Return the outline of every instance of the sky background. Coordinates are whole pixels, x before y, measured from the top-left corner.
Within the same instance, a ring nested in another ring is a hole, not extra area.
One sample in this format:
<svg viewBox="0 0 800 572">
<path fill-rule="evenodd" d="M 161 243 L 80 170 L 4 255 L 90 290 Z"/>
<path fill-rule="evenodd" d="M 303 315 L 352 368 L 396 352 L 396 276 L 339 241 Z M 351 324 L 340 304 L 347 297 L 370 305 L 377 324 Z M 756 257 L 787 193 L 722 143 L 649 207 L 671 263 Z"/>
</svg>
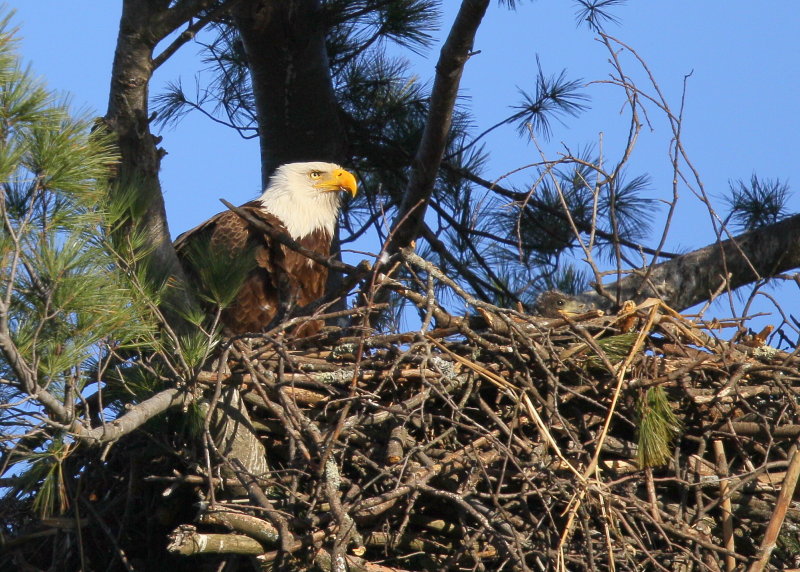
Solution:
<svg viewBox="0 0 800 572">
<path fill-rule="evenodd" d="M 685 75 L 692 73 L 687 81 L 682 141 L 705 189 L 722 215 L 729 180 L 748 180 L 753 172 L 764 178 L 781 179 L 794 188 L 800 118 L 796 110 L 800 88 L 800 4 L 794 0 L 764 2 L 739 1 L 634 0 L 613 10 L 620 23 L 607 25 L 607 32 L 635 49 L 646 62 L 673 111 L 679 111 Z M 621 154 L 628 127 L 624 91 L 605 83 L 611 72 L 607 50 L 587 27 L 576 23 L 576 3 L 564 0 L 518 1 L 514 11 L 493 1 L 473 46 L 481 52 L 469 60 L 462 81 L 461 103 L 475 114 L 475 135 L 509 115 L 519 99 L 518 88 L 534 91 L 537 55 L 547 77 L 565 69 L 569 78 L 584 80 L 592 109 L 578 117 L 553 123 L 553 137 L 543 145 L 550 159 L 564 146 L 574 149 L 602 141 L 608 165 Z M 72 106 L 98 116 L 105 113 L 121 3 L 110 0 L 11 0 L 5 5 L 17 11 L 11 23 L 19 27 L 20 53 L 51 89 L 71 94 Z M 260 194 L 258 141 L 247 139 L 194 113 L 177 126 L 158 133 L 168 154 L 162 162 L 162 180 L 171 232 L 174 237 L 222 209 L 220 197 L 239 204 Z M 649 172 L 652 179 L 649 197 L 671 198 L 673 174 L 668 153 L 673 134 L 662 113 L 648 106 L 649 125 L 644 126 L 626 171 L 629 177 Z M 714 241 L 706 207 L 686 185 L 679 185 L 679 209 L 665 249 L 673 251 L 691 251 Z M 483 177 L 493 180 L 540 159 L 538 150 L 507 125 L 483 140 L 491 158 Z M 197 57 L 200 46 L 190 43 L 157 72 L 150 93 L 155 95 L 167 81 L 182 77 L 184 85 L 193 85 L 195 73 L 202 67 Z M 460 3 L 445 0 L 436 44 L 422 56 L 409 55 L 419 80 L 431 82 L 438 51 Z M 775 291 L 786 311 L 800 312 L 796 286 Z M 632 58 L 624 57 L 625 70 L 650 94 L 654 90 Z M 523 188 L 533 180 L 533 169 L 524 169 L 502 183 Z M 665 209 L 656 214 L 650 246 L 657 243 Z M 789 205 L 791 213 L 800 210 L 800 199 L 793 195 Z M 729 316 L 730 309 L 717 307 L 715 313 Z"/>
</svg>

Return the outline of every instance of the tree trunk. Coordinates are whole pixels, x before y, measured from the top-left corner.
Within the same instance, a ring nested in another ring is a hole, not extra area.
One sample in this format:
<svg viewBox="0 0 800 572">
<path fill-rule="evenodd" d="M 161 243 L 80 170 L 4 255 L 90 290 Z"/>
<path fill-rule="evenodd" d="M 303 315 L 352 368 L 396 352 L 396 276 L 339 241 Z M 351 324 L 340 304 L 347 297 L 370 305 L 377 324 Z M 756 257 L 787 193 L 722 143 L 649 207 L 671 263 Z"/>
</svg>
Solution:
<svg viewBox="0 0 800 572">
<path fill-rule="evenodd" d="M 155 67 L 153 57 L 155 47 L 159 42 L 213 3 L 209 0 L 186 1 L 169 8 L 170 3 L 159 0 L 124 0 L 117 45 L 112 71 L 108 111 L 104 119 L 107 126 L 117 137 L 120 155 L 116 192 L 129 192 L 132 186 L 136 193 L 135 206 L 136 220 L 120 232 L 144 231 L 152 249 L 147 269 L 151 280 L 158 284 L 168 278 L 178 287 L 168 287 L 162 311 L 172 327 L 179 332 L 194 327 L 183 320 L 180 310 L 195 303 L 188 291 L 180 286 L 187 281 L 171 241 L 159 177 L 160 163 L 164 151 L 157 147 L 160 140 L 149 130 L 148 89 Z M 236 389 L 227 390 L 223 409 L 227 422 L 218 427 L 217 437 L 224 441 L 224 453 L 243 461 L 248 471 L 261 476 L 266 468 L 266 452 L 249 424 L 240 420 L 247 420 L 247 413 Z"/>
<path fill-rule="evenodd" d="M 148 107 L 149 85 L 154 70 L 153 51 L 157 43 L 179 25 L 169 26 L 165 22 L 168 11 L 163 2 L 126 0 L 123 5 L 120 27 L 112 70 L 108 109 L 104 120 L 106 125 L 116 136 L 120 157 L 117 180 L 112 192 L 121 193 L 135 191 L 135 205 L 133 209 L 136 219 L 121 232 L 143 231 L 152 250 L 148 266 L 149 277 L 156 285 L 171 276 L 181 284 L 186 280 L 171 241 L 159 177 L 160 162 L 165 152 L 157 146 L 160 140 L 150 132 Z M 182 322 L 167 305 L 182 307 L 190 303 L 183 288 L 171 288 L 167 298 L 168 302 L 162 310 L 175 327 Z"/>
<path fill-rule="evenodd" d="M 343 164 L 347 158 L 347 144 L 331 77 L 325 40 L 326 28 L 320 0 L 286 0 L 279 2 L 264 0 L 243 0 L 233 10 L 235 23 L 245 47 L 258 120 L 263 188 L 272 172 L 282 164 L 299 161 L 326 161 Z M 325 292 L 337 292 L 341 284 L 341 274 L 330 271 Z M 340 260 L 337 226 L 332 250 Z M 344 301 L 332 306 L 333 310 L 344 308 Z"/>
<path fill-rule="evenodd" d="M 265 185 L 270 174 L 281 164 L 298 161 L 320 160 L 340 163 L 346 159 L 346 143 L 331 78 L 325 40 L 325 26 L 320 0 L 286 0 L 279 2 L 264 0 L 245 0 L 234 8 L 234 19 L 244 44 L 251 76 L 259 127 L 263 181 Z"/>
</svg>

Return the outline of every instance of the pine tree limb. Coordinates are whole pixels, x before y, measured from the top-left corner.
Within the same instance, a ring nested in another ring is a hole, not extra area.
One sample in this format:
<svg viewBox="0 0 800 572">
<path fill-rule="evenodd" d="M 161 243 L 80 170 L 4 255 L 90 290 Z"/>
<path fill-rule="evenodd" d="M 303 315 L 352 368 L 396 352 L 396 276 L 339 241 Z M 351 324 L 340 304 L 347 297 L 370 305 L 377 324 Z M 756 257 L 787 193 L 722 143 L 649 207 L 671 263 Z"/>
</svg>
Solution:
<svg viewBox="0 0 800 572">
<path fill-rule="evenodd" d="M 447 39 L 442 48 L 436 67 L 436 75 L 430 99 L 429 111 L 422 137 L 412 164 L 411 176 L 406 187 L 402 203 L 395 219 L 387 252 L 392 253 L 411 244 L 419 234 L 429 200 L 433 192 L 435 179 L 443 157 L 452 121 L 453 111 L 464 66 L 471 55 L 475 35 L 489 4 L 489 0 L 463 0 Z"/>
<path fill-rule="evenodd" d="M 777 223 L 748 232 L 685 254 L 645 270 L 638 271 L 615 283 L 604 285 L 604 289 L 616 297 L 616 303 L 627 300 L 639 301 L 652 296 L 658 297 L 674 309 L 682 310 L 709 299 L 721 287 L 731 290 L 800 266 L 800 242 L 796 241 L 800 233 L 800 215 L 795 215 Z M 642 282 L 646 271 L 647 283 Z"/>
</svg>

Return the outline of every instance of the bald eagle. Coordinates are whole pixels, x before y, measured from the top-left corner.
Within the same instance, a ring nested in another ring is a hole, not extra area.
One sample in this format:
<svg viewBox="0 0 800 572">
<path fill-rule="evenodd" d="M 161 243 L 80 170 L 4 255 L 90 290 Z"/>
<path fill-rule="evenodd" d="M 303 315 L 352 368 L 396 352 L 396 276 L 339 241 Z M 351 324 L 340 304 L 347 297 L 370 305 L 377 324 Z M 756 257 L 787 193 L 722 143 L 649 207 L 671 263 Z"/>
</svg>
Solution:
<svg viewBox="0 0 800 572">
<path fill-rule="evenodd" d="M 221 315 L 223 332 L 230 335 L 262 331 L 275 317 L 289 296 L 293 304 L 304 306 L 324 296 L 328 271 L 326 267 L 285 246 L 231 210 L 215 215 L 203 223 L 179 236 L 174 245 L 184 268 L 205 299 L 220 299 L 209 292 L 220 287 L 209 283 L 209 268 L 216 267 L 216 282 L 231 282 L 233 286 Z M 328 256 L 340 205 L 340 191 L 356 196 L 357 184 L 354 175 L 335 164 L 323 162 L 302 162 L 282 165 L 274 172 L 262 196 L 239 207 L 255 219 L 289 235 L 297 243 L 323 256 Z M 309 322 L 296 334 L 306 336 L 315 333 L 322 325 L 318 322 Z"/>
</svg>

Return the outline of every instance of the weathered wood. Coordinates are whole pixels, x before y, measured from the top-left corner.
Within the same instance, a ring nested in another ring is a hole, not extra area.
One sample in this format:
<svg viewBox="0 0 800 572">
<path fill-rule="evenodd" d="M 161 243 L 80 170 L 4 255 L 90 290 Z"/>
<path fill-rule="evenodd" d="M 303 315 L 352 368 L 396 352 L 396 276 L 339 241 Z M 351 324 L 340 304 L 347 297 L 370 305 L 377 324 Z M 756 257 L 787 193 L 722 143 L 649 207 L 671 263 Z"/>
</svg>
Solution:
<svg viewBox="0 0 800 572">
<path fill-rule="evenodd" d="M 235 554 L 255 556 L 263 553 L 264 549 L 259 542 L 248 536 L 236 534 L 215 534 L 199 533 L 194 525 L 182 525 L 170 534 L 170 544 L 166 547 L 169 552 L 186 556 L 205 554 Z"/>
</svg>

